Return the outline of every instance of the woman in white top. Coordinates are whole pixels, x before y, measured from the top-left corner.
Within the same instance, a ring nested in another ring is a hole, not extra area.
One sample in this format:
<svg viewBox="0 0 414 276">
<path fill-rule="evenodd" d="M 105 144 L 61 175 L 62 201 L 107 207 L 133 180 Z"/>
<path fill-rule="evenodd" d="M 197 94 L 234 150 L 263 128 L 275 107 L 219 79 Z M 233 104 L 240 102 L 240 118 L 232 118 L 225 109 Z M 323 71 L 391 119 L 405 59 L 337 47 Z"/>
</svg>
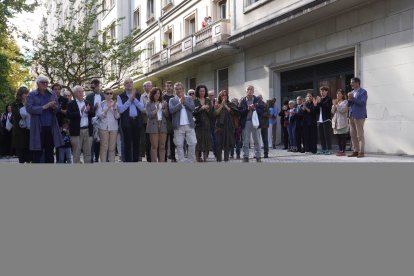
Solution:
<svg viewBox="0 0 414 276">
<path fill-rule="evenodd" d="M 99 120 L 98 124 L 100 141 L 100 154 L 101 162 L 115 162 L 115 151 L 118 132 L 118 120 L 120 117 L 119 111 L 118 113 L 116 102 L 113 99 L 113 91 L 110 89 L 104 89 L 104 95 L 105 99 L 98 108 L 97 115 Z"/>
<path fill-rule="evenodd" d="M 333 101 L 332 109 L 331 111 L 333 116 L 332 120 L 332 124 L 333 132 L 338 138 L 339 152 L 335 155 L 340 156 L 345 156 L 346 138 L 348 131 L 349 133 L 348 116 L 348 103 L 346 99 L 345 92 L 341 89 L 337 89 L 337 99 Z"/>
</svg>

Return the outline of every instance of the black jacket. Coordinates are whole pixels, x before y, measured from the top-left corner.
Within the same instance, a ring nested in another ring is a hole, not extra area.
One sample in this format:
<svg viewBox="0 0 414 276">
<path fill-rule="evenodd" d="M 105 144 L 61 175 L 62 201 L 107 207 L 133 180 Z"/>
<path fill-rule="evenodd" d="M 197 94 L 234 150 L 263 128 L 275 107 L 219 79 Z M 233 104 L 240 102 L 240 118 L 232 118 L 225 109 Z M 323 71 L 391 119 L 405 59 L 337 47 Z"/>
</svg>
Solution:
<svg viewBox="0 0 414 276">
<path fill-rule="evenodd" d="M 68 103 L 67 113 L 66 116 L 70 119 L 70 123 L 69 128 L 70 136 L 79 136 L 80 134 L 80 125 L 81 117 L 79 108 L 76 99 Z M 85 104 L 91 106 L 90 110 L 88 113 L 88 124 L 89 136 L 93 136 L 93 130 L 92 119 L 95 115 L 95 111 L 92 104 L 89 102 L 85 100 Z"/>
<path fill-rule="evenodd" d="M 316 109 L 316 118 L 317 122 L 319 119 L 320 113 L 321 107 L 322 109 L 322 121 L 325 121 L 332 118 L 331 111 L 332 105 L 332 101 L 331 97 L 327 96 L 323 98 L 321 98 L 321 102 L 317 104 Z"/>
</svg>

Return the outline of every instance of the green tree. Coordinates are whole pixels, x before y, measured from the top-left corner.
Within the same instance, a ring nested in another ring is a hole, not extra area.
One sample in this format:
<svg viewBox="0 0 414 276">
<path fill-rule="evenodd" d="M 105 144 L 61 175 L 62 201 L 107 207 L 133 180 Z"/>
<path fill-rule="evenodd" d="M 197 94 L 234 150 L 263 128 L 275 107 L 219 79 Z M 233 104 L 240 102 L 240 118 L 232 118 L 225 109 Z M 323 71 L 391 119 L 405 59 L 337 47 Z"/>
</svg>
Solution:
<svg viewBox="0 0 414 276">
<path fill-rule="evenodd" d="M 0 47 L 0 111 L 3 112 L 6 105 L 14 100 L 14 96 L 16 89 L 22 85 L 29 85 L 30 80 L 31 76 L 30 77 L 29 71 L 24 65 L 24 61 L 21 55 L 20 50 L 15 40 L 11 37 L 4 34 L 0 34 L 0 39 L 2 47 Z"/>
<path fill-rule="evenodd" d="M 38 1 L 14 0 L 0 0 L 0 111 L 3 112 L 7 104 L 13 101 L 15 92 L 18 87 L 23 84 L 28 84 L 29 76 L 28 69 L 23 68 L 25 64 L 16 41 L 12 38 L 11 33 L 19 31 L 9 20 L 19 13 L 26 12 L 31 12 L 38 5 Z"/>
<path fill-rule="evenodd" d="M 140 74 L 140 68 L 137 62 L 142 51 L 133 51 L 137 44 L 134 38 L 140 30 L 134 30 L 126 37 L 121 41 L 110 38 L 111 28 L 115 28 L 123 18 L 117 19 L 115 23 L 103 29 L 96 29 L 96 23 L 101 14 L 105 12 L 102 5 L 102 1 L 96 0 L 83 1 L 79 6 L 74 5 L 75 0 L 71 0 L 70 8 L 63 24 L 52 34 L 47 33 L 48 25 L 45 17 L 42 22 L 42 34 L 36 42 L 33 54 L 33 62 L 37 74 L 43 74 L 49 77 L 52 82 L 62 81 L 64 87 L 70 90 L 76 84 L 84 85 L 94 78 L 104 79 L 106 83 L 112 83 L 112 87 L 120 83 L 127 73 L 130 77 L 135 74 Z M 53 16 L 58 22 L 62 17 L 62 12 L 61 5 L 58 5 L 54 15 L 49 14 L 46 16 Z"/>
<path fill-rule="evenodd" d="M 38 5 L 38 1 L 36 0 L 32 1 L 22 0 L 0 0 L 0 33 L 2 34 L 10 32 L 10 28 L 15 28 L 11 25 L 10 20 L 12 18 L 17 14 L 24 12 L 32 12 Z"/>
</svg>

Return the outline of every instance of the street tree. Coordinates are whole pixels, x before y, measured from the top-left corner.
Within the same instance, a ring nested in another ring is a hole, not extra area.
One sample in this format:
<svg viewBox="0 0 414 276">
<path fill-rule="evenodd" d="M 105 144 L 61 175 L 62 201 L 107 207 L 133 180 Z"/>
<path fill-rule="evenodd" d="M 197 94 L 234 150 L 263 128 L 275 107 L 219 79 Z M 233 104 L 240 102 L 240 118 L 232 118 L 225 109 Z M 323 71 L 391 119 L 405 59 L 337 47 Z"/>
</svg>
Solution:
<svg viewBox="0 0 414 276">
<path fill-rule="evenodd" d="M 55 14 L 46 16 L 54 16 L 55 22 L 61 22 L 59 27 L 52 33 L 48 33 L 47 18 L 43 18 L 41 28 L 41 35 L 35 42 L 32 60 L 36 74 L 43 74 L 50 78 L 51 82 L 61 82 L 69 91 L 75 85 L 85 85 L 95 78 L 101 79 L 113 86 L 120 84 L 125 75 L 133 76 L 140 73 L 140 67 L 138 61 L 142 50 L 136 50 L 137 43 L 134 38 L 140 30 L 134 30 L 122 40 L 118 40 L 110 35 L 123 18 L 118 18 L 113 24 L 101 29 L 97 28 L 97 22 L 100 16 L 106 12 L 101 1 L 97 0 L 82 1 L 80 5 L 75 5 L 76 0 L 71 0 L 68 13 L 62 21 L 62 4 L 57 5 Z"/>
</svg>

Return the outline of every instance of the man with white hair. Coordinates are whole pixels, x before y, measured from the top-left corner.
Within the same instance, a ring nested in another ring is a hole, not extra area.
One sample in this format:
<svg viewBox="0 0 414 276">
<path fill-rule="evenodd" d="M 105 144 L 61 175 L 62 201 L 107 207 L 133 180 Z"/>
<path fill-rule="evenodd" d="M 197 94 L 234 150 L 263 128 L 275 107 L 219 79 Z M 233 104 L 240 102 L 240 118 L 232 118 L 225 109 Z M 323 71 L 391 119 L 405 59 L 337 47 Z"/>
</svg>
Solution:
<svg viewBox="0 0 414 276">
<path fill-rule="evenodd" d="M 260 124 L 264 108 L 264 104 L 260 101 L 258 97 L 254 96 L 254 86 L 248 85 L 246 88 L 246 97 L 242 98 L 239 107 L 241 124 L 242 128 L 243 146 L 243 162 L 249 162 L 249 146 L 251 134 L 253 137 L 254 145 L 256 161 L 261 163 L 261 150 L 259 137 L 259 130 L 262 126 Z M 259 125 L 257 128 L 253 126 L 252 120 L 253 112 L 256 111 L 258 116 L 259 121 Z"/>
<path fill-rule="evenodd" d="M 59 147 L 63 145 L 63 140 L 60 131 L 57 119 L 56 114 L 60 109 L 56 94 L 49 89 L 48 90 L 49 79 L 41 74 L 36 80 L 37 88 L 28 94 L 26 101 L 26 110 L 31 115 L 30 128 L 30 143 L 29 147 L 32 152 L 33 163 L 54 163 L 54 154 L 53 156 L 54 147 Z"/>
<path fill-rule="evenodd" d="M 84 89 L 78 85 L 73 88 L 75 99 L 68 104 L 67 116 L 70 120 L 69 130 L 71 142 L 73 153 L 73 163 L 80 163 L 80 159 L 81 151 L 83 152 L 83 157 L 84 163 L 91 163 L 91 150 L 93 130 L 92 119 L 95 115 L 95 111 L 94 107 L 93 102 L 89 102 L 88 100 L 84 99 Z"/>
<path fill-rule="evenodd" d="M 184 86 L 179 82 L 174 85 L 176 96 L 170 99 L 169 104 L 169 110 L 172 116 L 172 123 L 174 131 L 174 142 L 176 146 L 177 150 L 177 162 L 184 162 L 184 139 L 188 145 L 188 158 L 190 162 L 195 162 L 195 148 L 197 141 L 195 132 L 194 127 L 194 122 L 192 114 L 195 108 L 194 102 L 190 96 L 186 96 L 184 92 Z"/>
<path fill-rule="evenodd" d="M 124 162 L 138 162 L 140 155 L 140 136 L 142 129 L 142 113 L 144 110 L 144 105 L 142 101 L 140 101 L 140 95 L 133 87 L 133 82 L 132 78 L 127 77 L 124 81 L 124 85 L 125 91 L 119 95 L 118 94 L 117 100 L 118 110 L 121 115 L 121 126 L 123 134 L 124 152 Z"/>
<path fill-rule="evenodd" d="M 146 109 L 145 108 L 143 113 L 142 111 L 142 115 L 143 127 L 141 133 L 141 141 L 140 145 L 141 157 L 142 157 L 146 156 L 147 162 L 151 162 L 151 145 L 149 135 L 150 134 L 146 133 L 147 119 Z M 151 81 L 145 81 L 143 85 L 144 92 L 141 94 L 141 98 L 140 98 L 144 105 L 144 109 L 146 106 L 149 101 L 150 93 L 153 86 Z"/>
</svg>

